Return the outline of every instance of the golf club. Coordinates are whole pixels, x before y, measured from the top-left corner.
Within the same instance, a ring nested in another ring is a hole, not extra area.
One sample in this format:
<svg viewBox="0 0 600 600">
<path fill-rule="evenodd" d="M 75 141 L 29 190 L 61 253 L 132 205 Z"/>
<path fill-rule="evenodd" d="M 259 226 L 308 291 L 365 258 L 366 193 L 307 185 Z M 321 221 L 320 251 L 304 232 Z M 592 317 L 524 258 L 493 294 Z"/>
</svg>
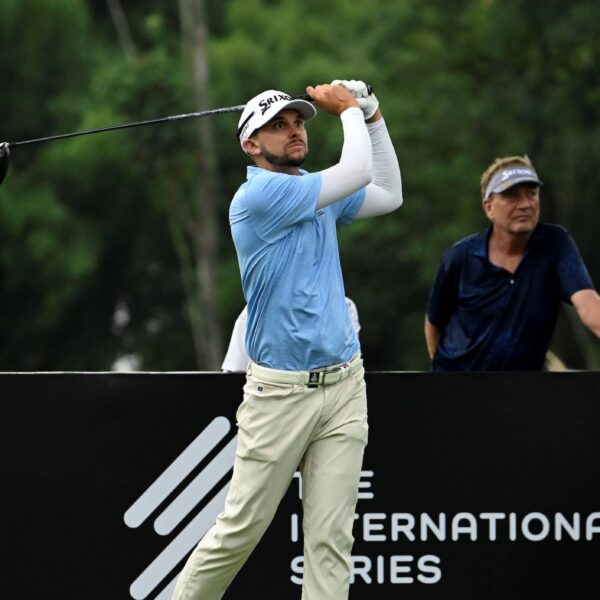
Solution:
<svg viewBox="0 0 600 600">
<path fill-rule="evenodd" d="M 236 112 L 241 112 L 245 109 L 245 104 L 213 109 L 204 111 L 187 113 L 140 121 L 62 134 L 14 142 L 4 142 L 0 143 L 0 184 L 2 183 L 7 173 L 10 163 L 10 149 L 17 146 L 40 143 L 116 130 L 168 122 L 180 121 L 192 118 L 199 118 L 212 115 L 222 114 Z M 305 95 L 295 96 L 291 99 L 300 99 L 312 102 L 312 98 L 306 94 Z M 368 85 L 368 93 L 372 94 L 372 86 Z"/>
</svg>

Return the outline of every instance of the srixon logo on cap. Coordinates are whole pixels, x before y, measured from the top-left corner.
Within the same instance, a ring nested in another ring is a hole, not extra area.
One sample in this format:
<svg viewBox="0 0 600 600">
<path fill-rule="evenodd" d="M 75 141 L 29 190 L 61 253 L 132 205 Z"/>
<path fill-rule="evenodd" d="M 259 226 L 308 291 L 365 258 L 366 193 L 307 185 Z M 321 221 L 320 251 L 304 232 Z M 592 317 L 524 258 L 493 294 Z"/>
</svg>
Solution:
<svg viewBox="0 0 600 600">
<path fill-rule="evenodd" d="M 282 100 L 287 101 L 291 100 L 291 96 L 284 94 L 276 94 L 268 98 L 262 99 L 259 104 L 261 111 L 262 116 L 273 104 Z"/>
<path fill-rule="evenodd" d="M 525 168 L 514 168 L 507 170 L 503 171 L 501 180 L 504 181 L 513 176 L 526 175 L 533 175 L 532 170 Z"/>
</svg>

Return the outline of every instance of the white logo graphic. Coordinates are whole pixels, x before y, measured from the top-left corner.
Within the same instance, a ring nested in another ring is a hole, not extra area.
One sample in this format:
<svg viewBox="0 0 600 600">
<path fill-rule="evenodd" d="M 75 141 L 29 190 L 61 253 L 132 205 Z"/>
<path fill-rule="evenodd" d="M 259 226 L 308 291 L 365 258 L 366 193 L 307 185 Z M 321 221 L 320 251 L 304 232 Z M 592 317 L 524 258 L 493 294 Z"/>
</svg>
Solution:
<svg viewBox="0 0 600 600">
<path fill-rule="evenodd" d="M 129 528 L 136 528 L 146 521 L 191 472 L 225 437 L 231 429 L 230 421 L 224 417 L 217 417 L 212 421 L 125 512 L 124 521 Z M 172 540 L 135 580 L 130 587 L 130 596 L 136 600 L 144 600 L 162 584 L 165 578 L 192 550 L 215 522 L 218 515 L 223 509 L 229 485 L 229 480 L 220 490 Z M 237 436 L 230 440 L 227 444 L 204 468 L 155 518 L 154 529 L 160 535 L 169 535 L 233 467 Z M 170 600 L 176 583 L 176 576 L 155 596 L 155 600 Z"/>
<path fill-rule="evenodd" d="M 524 175 L 532 175 L 531 170 L 523 168 L 514 168 L 507 170 L 503 171 L 501 181 L 505 181 L 511 177 L 517 175 L 515 176 Z"/>
</svg>

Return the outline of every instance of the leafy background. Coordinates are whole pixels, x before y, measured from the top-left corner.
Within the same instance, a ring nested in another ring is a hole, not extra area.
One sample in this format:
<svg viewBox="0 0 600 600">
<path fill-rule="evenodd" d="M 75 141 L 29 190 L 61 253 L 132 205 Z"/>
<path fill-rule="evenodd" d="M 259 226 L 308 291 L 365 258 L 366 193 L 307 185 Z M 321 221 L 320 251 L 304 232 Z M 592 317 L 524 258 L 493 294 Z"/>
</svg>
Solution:
<svg viewBox="0 0 600 600">
<path fill-rule="evenodd" d="M 362 79 L 373 84 L 400 160 L 406 204 L 397 212 L 339 230 L 346 291 L 359 307 L 363 352 L 369 370 L 423 370 L 429 367 L 423 336 L 423 318 L 430 284 L 445 247 L 485 225 L 478 185 L 480 174 L 496 156 L 528 153 L 543 178 L 542 219 L 563 224 L 571 231 L 595 282 L 600 281 L 600 258 L 597 248 L 600 147 L 600 15 L 592 0 L 529 2 L 522 0 L 372 0 L 368 6 L 348 0 L 326 2 L 281 0 L 154 0 L 3 0 L 0 6 L 0 109 L 0 139 L 13 142 L 66 132 L 244 103 L 249 97 L 269 87 L 302 94 L 306 86 L 338 79 Z M 226 213 L 232 195 L 244 178 L 247 161 L 233 136 L 239 114 L 231 114 L 16 147 L 11 152 L 11 168 L 0 190 L 0 370 L 218 370 L 234 320 L 244 304 Z M 571 369 L 597 369 L 600 365 L 599 342 L 581 326 L 570 307 L 563 308 L 551 348 Z M 327 114 L 309 124 L 310 154 L 306 167 L 316 171 L 338 161 L 341 139 L 339 123 Z"/>
</svg>

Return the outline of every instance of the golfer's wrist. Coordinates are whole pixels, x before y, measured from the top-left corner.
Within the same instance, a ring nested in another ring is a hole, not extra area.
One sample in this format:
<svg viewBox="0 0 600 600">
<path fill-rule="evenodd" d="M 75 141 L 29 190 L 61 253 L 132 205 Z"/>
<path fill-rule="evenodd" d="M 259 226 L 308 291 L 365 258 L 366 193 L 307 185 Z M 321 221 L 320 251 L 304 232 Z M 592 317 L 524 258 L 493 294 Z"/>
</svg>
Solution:
<svg viewBox="0 0 600 600">
<path fill-rule="evenodd" d="M 364 121 L 362 110 L 358 106 L 354 107 L 354 106 L 346 109 L 340 114 L 340 118 L 344 121 L 348 119 L 351 119 L 359 117 Z"/>
</svg>

